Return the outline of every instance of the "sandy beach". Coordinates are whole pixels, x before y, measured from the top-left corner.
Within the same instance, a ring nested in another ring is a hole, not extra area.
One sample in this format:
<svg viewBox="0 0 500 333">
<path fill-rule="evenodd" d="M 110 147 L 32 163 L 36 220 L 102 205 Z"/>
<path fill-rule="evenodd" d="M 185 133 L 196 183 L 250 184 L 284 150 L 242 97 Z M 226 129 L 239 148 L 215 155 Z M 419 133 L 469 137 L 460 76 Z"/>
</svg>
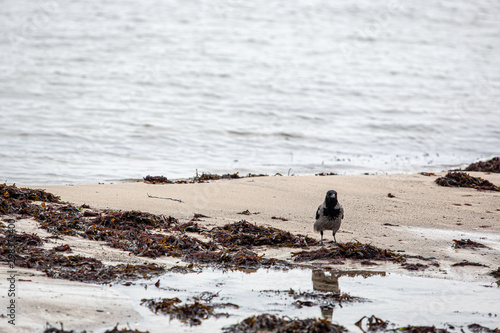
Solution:
<svg viewBox="0 0 500 333">
<path fill-rule="evenodd" d="M 313 232 L 314 215 L 327 190 L 335 189 L 345 210 L 345 218 L 336 238 L 341 243 L 357 241 L 404 254 L 431 258 L 440 265 L 421 270 L 410 271 L 391 263 L 379 265 L 376 269 L 405 274 L 464 281 L 483 281 L 491 284 L 494 280 L 489 274 L 500 263 L 500 192 L 483 191 L 467 188 L 439 187 L 434 181 L 442 173 L 431 176 L 419 175 L 293 176 L 274 176 L 211 181 L 207 183 L 154 185 L 141 182 L 92 185 L 44 186 L 43 189 L 77 206 L 86 204 L 95 209 L 134 210 L 175 217 L 182 222 L 190 221 L 195 213 L 208 216 L 197 223 L 208 227 L 218 226 L 243 220 L 260 225 L 269 226 L 319 239 L 319 235 Z M 17 269 L 19 310 L 15 329 L 2 320 L 2 332 L 41 332 L 46 322 L 63 322 L 66 329 L 95 329 L 112 326 L 117 323 L 133 323 L 141 318 L 133 304 L 122 295 L 96 285 L 48 278 L 41 272 L 27 269 Z M 141 263 L 149 261 L 170 266 L 178 264 L 180 260 L 164 257 L 153 260 L 110 248 L 103 243 L 72 236 L 63 236 L 62 239 L 51 239 L 49 247 L 59 244 L 69 244 L 74 253 L 96 258 L 108 263 Z M 16 232 L 36 233 L 42 237 L 50 236 L 32 219 L 23 219 L 16 223 Z M 289 260 L 294 249 L 286 248 L 261 248 L 256 251 L 270 258 Z M 471 239 L 487 246 L 479 249 L 456 249 L 452 247 L 454 239 Z M 500 185 L 500 174 L 474 173 L 470 174 L 483 178 Z M 330 266 L 344 270 L 364 268 L 357 262 L 349 262 L 341 267 Z M 481 266 L 451 267 L 464 260 L 485 265 Z M 5 281 L 8 268 L 3 262 L 0 266 L 1 281 Z M 331 246 L 332 234 L 325 232 L 326 247 Z M 2 290 L 2 299 L 6 299 L 7 290 Z M 237 214 L 249 210 L 250 215 Z"/>
</svg>

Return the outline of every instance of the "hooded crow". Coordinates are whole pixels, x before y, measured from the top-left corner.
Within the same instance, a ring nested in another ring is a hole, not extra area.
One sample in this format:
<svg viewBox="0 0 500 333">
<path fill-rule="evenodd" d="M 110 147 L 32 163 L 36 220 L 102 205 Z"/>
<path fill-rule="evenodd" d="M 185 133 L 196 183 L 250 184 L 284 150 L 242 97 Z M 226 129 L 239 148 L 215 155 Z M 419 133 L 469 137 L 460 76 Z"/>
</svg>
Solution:
<svg viewBox="0 0 500 333">
<path fill-rule="evenodd" d="M 340 228 L 341 222 L 344 216 L 344 210 L 342 206 L 338 201 L 337 192 L 333 190 L 329 190 L 326 194 L 325 200 L 318 208 L 316 214 L 316 221 L 314 224 L 314 232 L 320 232 L 321 236 L 321 240 L 320 244 L 323 245 L 323 230 L 332 230 L 335 243 L 336 242 L 335 235 Z"/>
</svg>

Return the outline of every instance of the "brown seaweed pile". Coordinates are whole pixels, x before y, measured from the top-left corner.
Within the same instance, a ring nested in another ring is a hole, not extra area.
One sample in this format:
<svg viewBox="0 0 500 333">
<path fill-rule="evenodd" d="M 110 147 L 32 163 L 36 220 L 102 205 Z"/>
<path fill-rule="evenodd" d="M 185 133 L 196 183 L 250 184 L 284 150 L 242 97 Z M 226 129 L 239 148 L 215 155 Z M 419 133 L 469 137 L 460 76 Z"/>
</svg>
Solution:
<svg viewBox="0 0 500 333">
<path fill-rule="evenodd" d="M 454 267 L 461 267 L 470 266 L 485 267 L 489 267 L 485 265 L 480 263 L 472 262 L 465 260 L 464 260 L 461 262 L 452 264 L 451 266 Z"/>
<path fill-rule="evenodd" d="M 265 267 L 267 268 L 275 266 L 285 267 L 290 265 L 284 261 L 272 258 L 266 259 L 263 255 L 259 255 L 251 250 L 235 248 L 233 249 L 228 249 L 217 251 L 202 251 L 190 252 L 184 256 L 184 260 L 194 263 L 210 264 L 218 267 L 225 268 L 237 267 L 242 268 L 254 268 Z"/>
<path fill-rule="evenodd" d="M 145 177 L 143 177 L 144 182 L 148 184 L 165 184 L 174 183 L 174 181 L 168 180 L 167 177 L 161 176 L 152 176 L 148 175 Z"/>
<path fill-rule="evenodd" d="M 56 235 L 67 235 L 78 236 L 92 240 L 106 242 L 109 246 L 127 251 L 139 256 L 154 258 L 165 255 L 182 258 L 189 262 L 209 264 L 226 267 L 239 266 L 250 268 L 255 268 L 263 266 L 268 267 L 285 263 L 274 259 L 266 259 L 245 248 L 265 245 L 276 246 L 305 247 L 318 244 L 316 240 L 299 235 L 295 236 L 288 232 L 273 228 L 259 227 L 244 221 L 226 225 L 220 228 L 215 228 L 209 231 L 195 222 L 207 216 L 200 214 L 195 214 L 192 220 L 183 224 L 171 216 L 156 215 L 138 211 L 118 211 L 106 210 L 100 211 L 92 210 L 86 205 L 78 208 L 69 204 L 37 204 L 26 200 L 10 199 L 6 206 L 8 210 L 24 216 L 31 216 L 40 222 L 42 228 Z M 183 233 L 186 232 L 194 232 L 206 234 L 214 240 L 207 243 Z M 71 249 L 62 247 L 56 251 L 67 251 Z"/>
<path fill-rule="evenodd" d="M 164 268 L 155 264 L 131 265 L 122 264 L 114 266 L 104 264 L 99 260 L 78 255 L 64 255 L 53 249 L 49 250 L 40 248 L 43 242 L 38 236 L 26 234 L 8 233 L 4 230 L 0 230 L 0 261 L 7 261 L 14 258 L 15 266 L 36 269 L 42 271 L 49 277 L 65 279 L 76 281 L 96 283 L 107 283 L 115 281 L 128 280 L 133 280 L 143 278 L 150 278 L 165 272 Z"/>
<path fill-rule="evenodd" d="M 39 189 L 19 188 L 14 185 L 8 185 L 4 184 L 0 184 L 0 194 L 3 199 L 30 200 L 28 201 L 40 201 L 58 203 L 60 202 L 60 198 L 52 194 Z"/>
<path fill-rule="evenodd" d="M 448 333 L 449 331 L 444 328 L 437 328 L 434 326 L 413 326 L 399 327 L 395 328 L 396 324 L 383 320 L 373 315 L 369 317 L 364 316 L 358 321 L 354 324 L 363 332 L 390 332 L 395 333 L 399 332 L 404 333 Z"/>
<path fill-rule="evenodd" d="M 500 157 L 495 157 L 487 161 L 482 161 L 475 163 L 470 164 L 465 170 L 466 171 L 490 172 L 495 173 L 500 173 Z"/>
<path fill-rule="evenodd" d="M 202 321 L 211 317 L 229 317 L 229 314 L 225 313 L 219 313 L 215 312 L 215 308 L 223 308 L 227 307 L 238 308 L 237 305 L 230 303 L 224 303 L 214 304 L 210 303 L 212 296 L 207 299 L 195 298 L 193 302 L 189 303 L 181 304 L 182 302 L 178 297 L 173 298 L 145 299 L 141 299 L 141 305 L 147 306 L 152 311 L 156 314 L 160 313 L 168 315 L 172 318 L 177 319 L 191 326 L 196 325 L 200 325 Z"/>
<path fill-rule="evenodd" d="M 500 188 L 496 185 L 490 182 L 479 177 L 473 177 L 466 173 L 462 172 L 448 172 L 448 174 L 443 177 L 440 177 L 435 180 L 436 183 L 441 186 L 452 187 L 463 187 L 474 188 L 478 190 L 500 191 Z"/>
<path fill-rule="evenodd" d="M 319 244 L 316 240 L 306 236 L 300 235 L 294 235 L 289 232 L 281 230 L 276 228 L 259 226 L 250 223 L 245 220 L 238 222 L 224 225 L 223 227 L 217 227 L 212 229 L 209 234 L 212 238 L 220 244 L 226 247 L 239 246 L 263 246 L 265 245 L 281 247 L 305 247 Z"/>
<path fill-rule="evenodd" d="M 404 262 L 406 259 L 404 255 L 398 254 L 390 250 L 378 248 L 370 244 L 365 244 L 358 242 L 349 242 L 347 243 L 336 243 L 336 248 L 321 248 L 317 250 L 292 253 L 295 261 L 299 262 L 315 260 L 325 260 L 337 263 L 343 259 L 370 260 L 385 261 L 390 260 L 396 262 Z"/>
<path fill-rule="evenodd" d="M 236 324 L 223 328 L 223 332 L 228 333 L 252 333 L 263 332 L 296 333 L 308 332 L 313 333 L 334 333 L 347 332 L 347 329 L 342 326 L 332 323 L 326 319 L 317 318 L 309 319 L 293 319 L 286 316 L 279 317 L 271 314 L 261 314 L 263 315 L 252 316 L 247 318 Z"/>
<path fill-rule="evenodd" d="M 265 177 L 269 175 L 263 174 L 254 174 L 250 173 L 246 176 L 240 176 L 238 172 L 231 174 L 223 174 L 221 175 L 209 173 L 202 173 L 200 176 L 197 172 L 195 177 L 187 179 L 174 180 L 170 180 L 163 176 L 149 176 L 143 177 L 144 182 L 150 184 L 186 184 L 201 183 L 205 183 L 211 180 L 232 179 L 246 178 L 257 177 Z"/>
<path fill-rule="evenodd" d="M 458 240 L 454 239 L 453 242 L 455 243 L 451 246 L 457 249 L 463 249 L 467 248 L 471 249 L 482 248 L 487 248 L 487 246 L 481 243 L 473 241 L 469 239 L 462 239 Z"/>
</svg>

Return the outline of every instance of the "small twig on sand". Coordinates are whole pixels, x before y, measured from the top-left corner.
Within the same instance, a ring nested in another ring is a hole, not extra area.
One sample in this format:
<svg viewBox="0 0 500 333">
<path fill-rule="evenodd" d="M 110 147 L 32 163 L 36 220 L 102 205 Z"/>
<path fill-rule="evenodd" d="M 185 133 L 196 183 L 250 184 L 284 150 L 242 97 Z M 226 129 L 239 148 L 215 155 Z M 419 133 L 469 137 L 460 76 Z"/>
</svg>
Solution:
<svg viewBox="0 0 500 333">
<path fill-rule="evenodd" d="M 148 194 L 147 193 L 148 197 L 152 198 L 163 199 L 175 201 L 182 203 L 184 202 L 182 200 L 168 197 L 161 197 L 153 196 Z"/>
</svg>

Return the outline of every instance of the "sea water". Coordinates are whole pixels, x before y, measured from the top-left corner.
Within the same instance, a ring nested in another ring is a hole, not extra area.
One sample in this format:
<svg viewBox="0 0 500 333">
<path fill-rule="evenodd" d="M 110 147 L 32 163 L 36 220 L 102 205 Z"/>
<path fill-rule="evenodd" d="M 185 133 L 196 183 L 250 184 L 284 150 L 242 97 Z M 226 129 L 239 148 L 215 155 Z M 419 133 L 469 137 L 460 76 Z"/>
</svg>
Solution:
<svg viewBox="0 0 500 333">
<path fill-rule="evenodd" d="M 342 174 L 436 171 L 500 154 L 500 72 L 497 67 L 500 62 L 500 1 L 431 0 L 423 3 L 417 1 L 323 0 L 188 0 L 101 1 L 95 0 L 3 0 L 0 18 L 0 181 L 22 184 L 53 184 L 109 182 L 160 174 L 172 178 L 193 176 L 196 172 L 310 174 L 333 171 Z"/>
</svg>

